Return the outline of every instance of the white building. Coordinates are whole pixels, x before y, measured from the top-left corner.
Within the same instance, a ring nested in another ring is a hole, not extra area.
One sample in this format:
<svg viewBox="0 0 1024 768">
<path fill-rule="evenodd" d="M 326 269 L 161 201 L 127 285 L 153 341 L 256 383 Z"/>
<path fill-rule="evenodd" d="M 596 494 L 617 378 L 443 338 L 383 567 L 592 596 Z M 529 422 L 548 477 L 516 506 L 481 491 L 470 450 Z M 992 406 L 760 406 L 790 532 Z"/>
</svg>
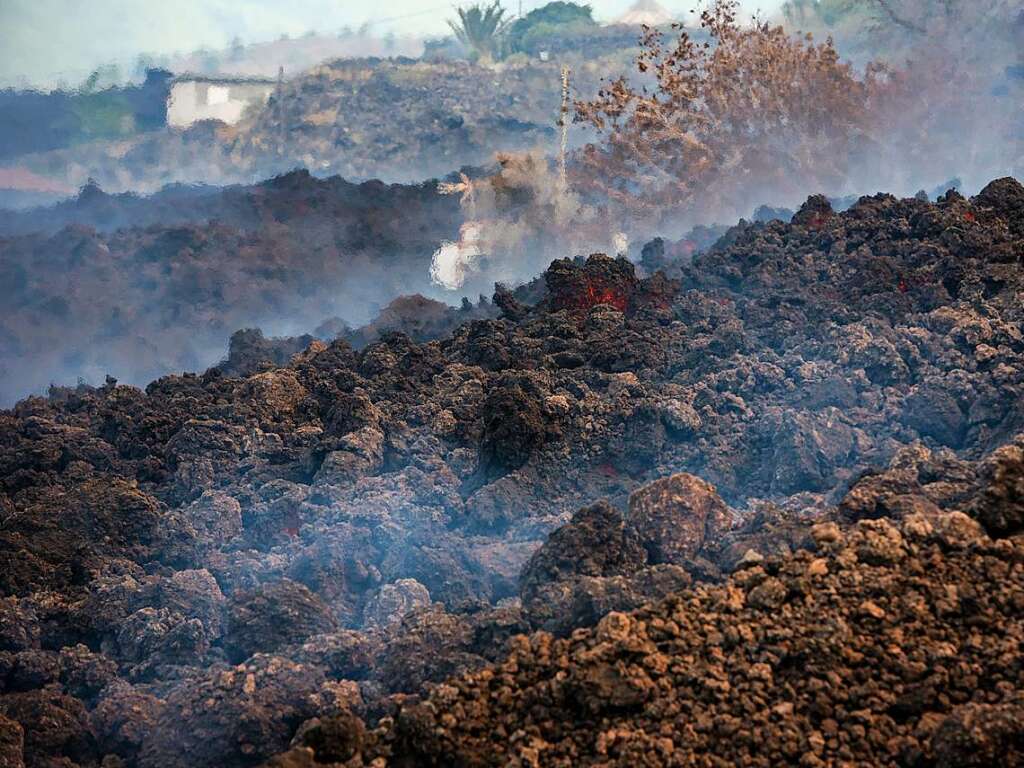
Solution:
<svg viewBox="0 0 1024 768">
<path fill-rule="evenodd" d="M 248 108 L 263 106 L 277 86 L 277 81 L 269 78 L 237 78 L 182 75 L 173 80 L 168 98 L 167 111 L 167 125 L 177 128 L 186 128 L 202 120 L 216 120 L 231 125 L 238 123 Z"/>
</svg>

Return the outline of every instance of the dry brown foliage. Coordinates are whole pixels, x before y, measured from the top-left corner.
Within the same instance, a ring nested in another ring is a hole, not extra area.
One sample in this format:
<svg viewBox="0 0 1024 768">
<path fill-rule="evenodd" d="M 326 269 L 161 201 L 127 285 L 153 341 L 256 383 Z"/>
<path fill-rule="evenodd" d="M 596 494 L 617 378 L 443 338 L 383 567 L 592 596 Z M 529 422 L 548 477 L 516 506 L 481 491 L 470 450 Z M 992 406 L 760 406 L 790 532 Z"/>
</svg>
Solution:
<svg viewBox="0 0 1024 768">
<path fill-rule="evenodd" d="M 699 43 L 680 27 L 676 43 L 667 45 L 662 33 L 645 27 L 636 66 L 645 85 L 620 77 L 601 90 L 595 100 L 576 103 L 576 121 L 592 124 L 602 135 L 602 142 L 587 145 L 576 162 L 574 184 L 583 195 L 594 194 L 622 204 L 636 216 L 649 221 L 670 206 L 675 216 L 719 216 L 731 211 L 748 212 L 751 204 L 838 186 L 846 176 L 851 156 L 868 144 L 873 97 L 886 72 L 873 64 L 860 77 L 841 59 L 830 40 L 817 45 L 810 36 L 794 37 L 779 27 L 760 23 L 746 29 L 737 23 L 735 0 L 724 0 L 702 14 L 702 26 L 711 40 Z"/>
</svg>

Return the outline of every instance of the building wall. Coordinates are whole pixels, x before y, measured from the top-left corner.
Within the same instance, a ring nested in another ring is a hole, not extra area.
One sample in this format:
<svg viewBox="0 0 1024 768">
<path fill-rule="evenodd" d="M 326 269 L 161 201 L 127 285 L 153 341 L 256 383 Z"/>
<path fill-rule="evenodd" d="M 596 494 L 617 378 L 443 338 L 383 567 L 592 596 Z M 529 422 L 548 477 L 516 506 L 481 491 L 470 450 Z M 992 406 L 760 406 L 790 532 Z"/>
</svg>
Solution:
<svg viewBox="0 0 1024 768">
<path fill-rule="evenodd" d="M 168 101 L 167 122 L 171 127 L 184 128 L 202 120 L 218 120 L 230 125 L 238 123 L 249 106 L 255 104 L 263 105 L 274 91 L 275 85 L 268 83 L 223 83 L 192 81 L 182 81 L 173 84 Z"/>
</svg>

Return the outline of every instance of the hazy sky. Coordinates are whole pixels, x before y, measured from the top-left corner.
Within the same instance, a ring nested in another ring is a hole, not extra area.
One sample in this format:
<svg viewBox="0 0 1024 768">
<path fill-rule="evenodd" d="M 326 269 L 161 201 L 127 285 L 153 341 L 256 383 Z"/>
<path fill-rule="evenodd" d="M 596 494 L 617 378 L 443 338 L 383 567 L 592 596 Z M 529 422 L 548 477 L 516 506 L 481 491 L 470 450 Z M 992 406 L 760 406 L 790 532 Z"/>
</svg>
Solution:
<svg viewBox="0 0 1024 768">
<path fill-rule="evenodd" d="M 75 85 L 98 65 L 114 62 L 130 65 L 140 53 L 163 55 L 188 52 L 201 48 L 225 49 L 236 36 L 249 43 L 276 39 L 282 35 L 299 36 L 311 30 L 331 34 L 346 26 L 356 28 L 369 21 L 372 32 L 440 36 L 447 31 L 445 20 L 453 15 L 454 0 L 386 0 L 382 2 L 347 0 L 0 0 L 0 85 L 33 85 L 51 87 L 61 80 Z M 610 20 L 628 8 L 634 0 L 591 0 L 597 19 Z M 694 6 L 694 0 L 662 0 L 662 4 L 672 12 L 685 12 Z M 547 0 L 523 0 L 524 12 L 544 4 Z M 507 9 L 517 12 L 520 0 L 504 0 Z"/>
</svg>

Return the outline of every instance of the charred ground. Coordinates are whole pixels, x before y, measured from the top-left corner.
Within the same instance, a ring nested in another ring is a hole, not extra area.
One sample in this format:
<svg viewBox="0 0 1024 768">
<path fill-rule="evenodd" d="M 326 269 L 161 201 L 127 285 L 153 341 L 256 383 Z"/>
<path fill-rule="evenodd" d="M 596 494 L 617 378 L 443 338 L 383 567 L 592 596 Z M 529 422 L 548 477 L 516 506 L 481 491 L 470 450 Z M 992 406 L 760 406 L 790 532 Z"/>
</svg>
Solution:
<svg viewBox="0 0 1024 768">
<path fill-rule="evenodd" d="M 839 214 L 812 198 L 790 223 L 742 224 L 707 252 L 642 280 L 629 262 L 602 257 L 554 262 L 539 283 L 493 297 L 500 316 L 473 320 L 430 342 L 387 331 L 359 352 L 345 341 L 311 343 L 283 366 L 256 343 L 232 370 L 162 378 L 143 390 L 112 384 L 31 398 L 0 414 L 0 726 L 0 759 L 15 765 L 254 765 L 293 746 L 276 764 L 419 765 L 739 764 L 984 765 L 991 755 L 1020 763 L 1022 449 L 1024 187 L 1002 178 L 970 201 L 951 192 L 935 203 L 878 194 Z"/>
</svg>

